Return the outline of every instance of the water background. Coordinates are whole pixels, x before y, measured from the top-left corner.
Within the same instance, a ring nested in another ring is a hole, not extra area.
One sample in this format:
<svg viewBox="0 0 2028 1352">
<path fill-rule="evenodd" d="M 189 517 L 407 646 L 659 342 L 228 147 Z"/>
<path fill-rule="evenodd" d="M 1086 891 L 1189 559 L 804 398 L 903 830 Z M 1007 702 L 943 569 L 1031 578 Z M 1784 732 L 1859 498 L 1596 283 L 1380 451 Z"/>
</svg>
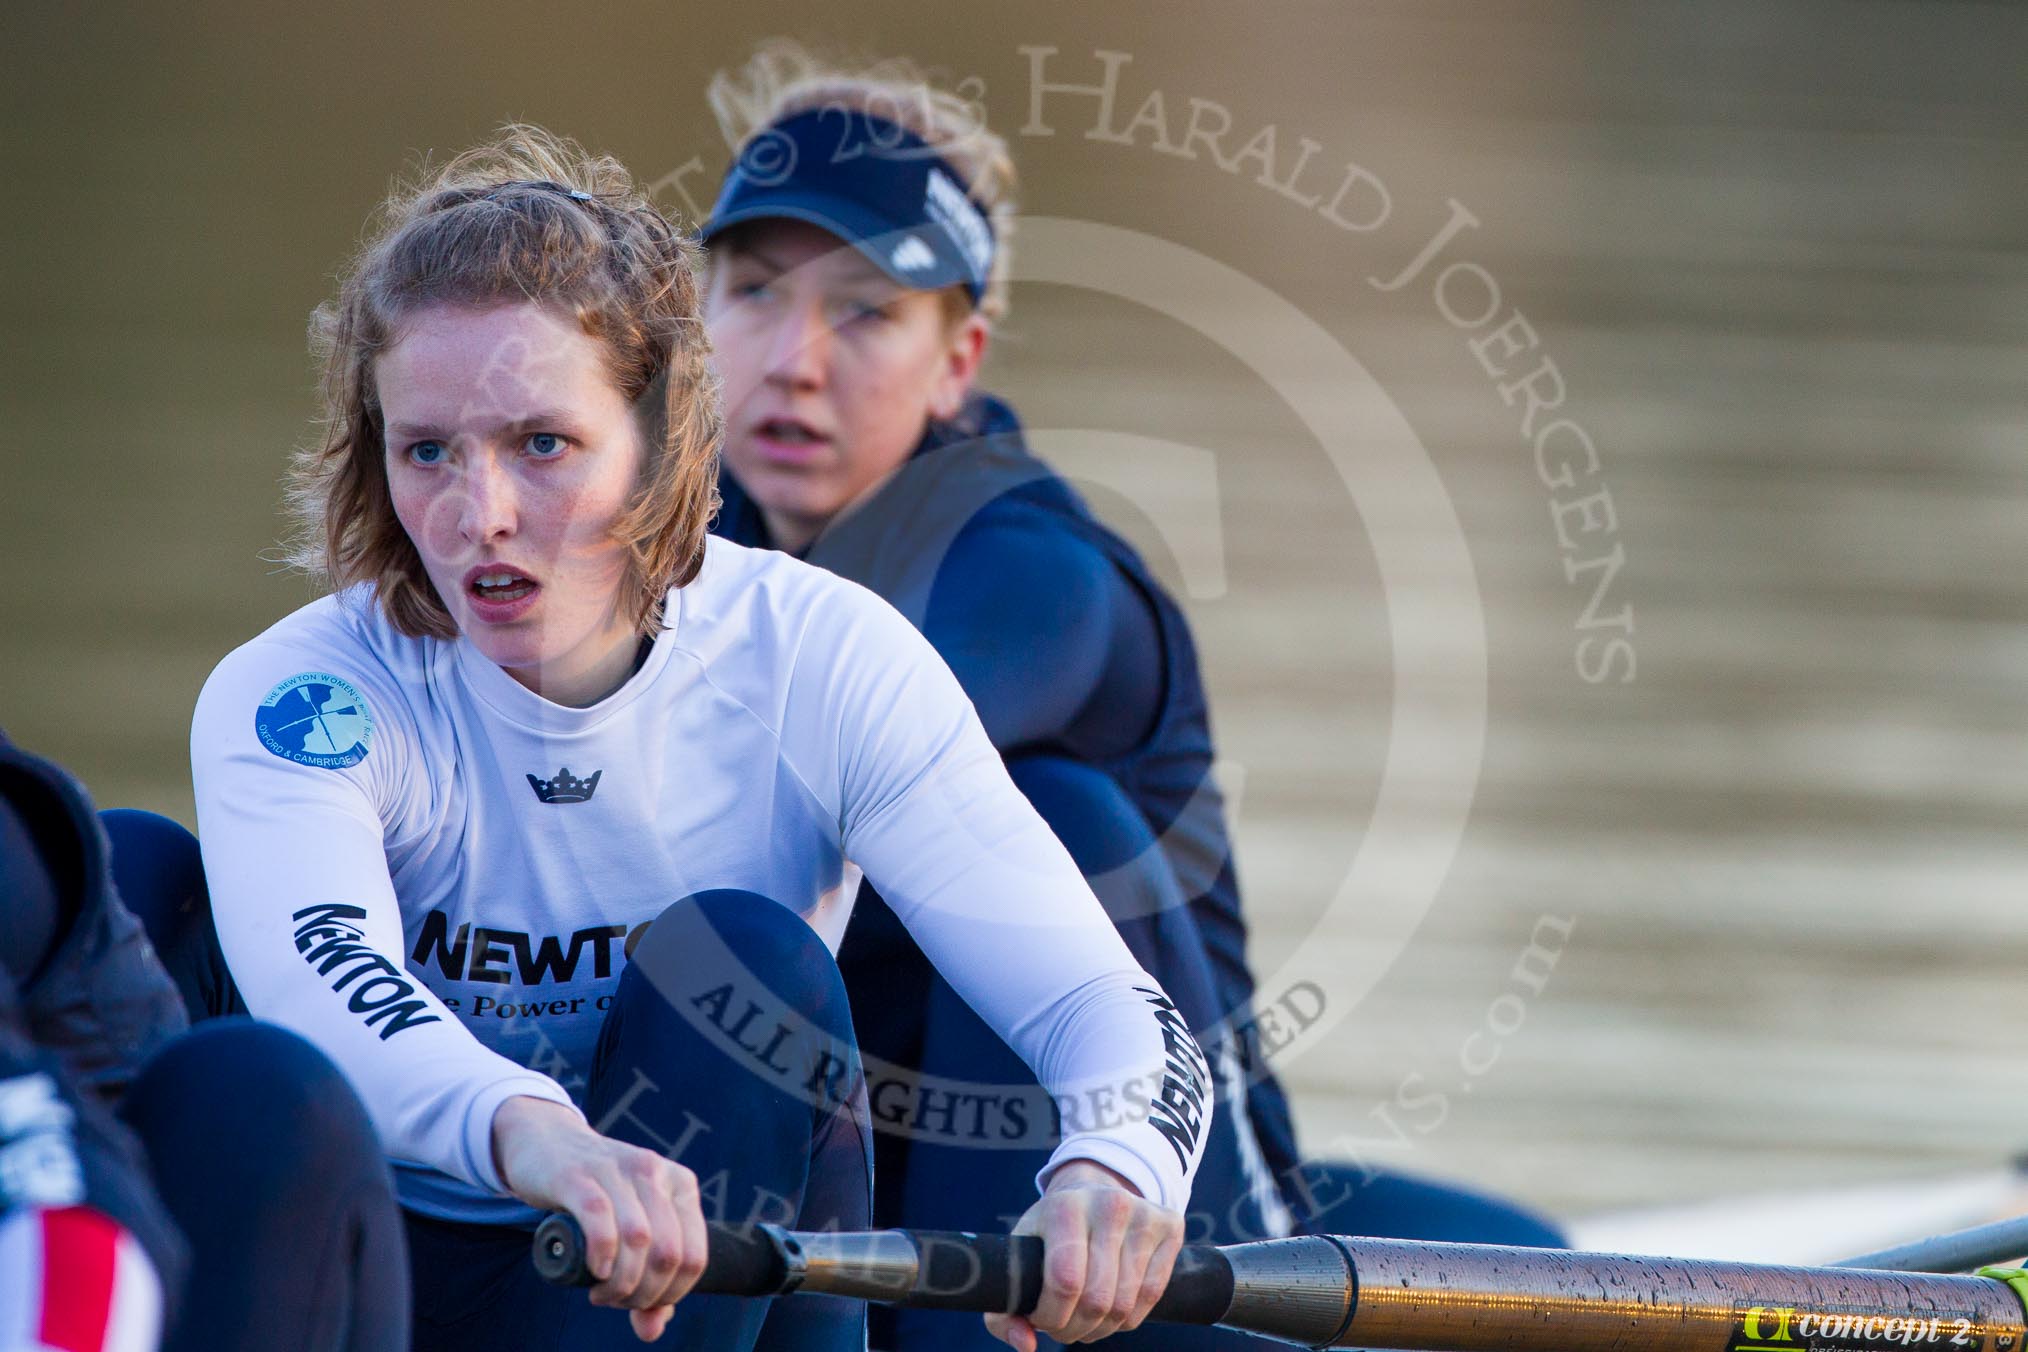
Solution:
<svg viewBox="0 0 2028 1352">
<path fill-rule="evenodd" d="M 2028 40 L 2028 12 L 1978 4 L 1668 3 L 999 6 L 979 11 L 857 4 L 810 31 L 807 6 L 323 6 L 311 14 L 238 4 L 9 10 L 0 365 L 0 724 L 79 771 L 100 800 L 191 816 L 185 752 L 190 704 L 214 661 L 313 593 L 271 564 L 280 471 L 314 411 L 303 323 L 405 156 L 458 149 L 513 116 L 578 135 L 655 179 L 701 155 L 700 195 L 724 159 L 701 87 L 760 35 L 786 30 L 979 78 L 995 125 L 1012 133 L 1033 121 L 1030 46 L 1055 46 L 1047 79 L 1095 81 L 1101 49 L 1127 52 L 1116 126 L 1159 90 L 1176 138 L 1201 99 L 1231 114 L 1228 155 L 1273 123 L 1282 173 L 1306 136 L 1321 191 L 1356 161 L 1388 188 L 1386 223 L 1352 232 L 1238 168 L 1093 138 L 1095 99 L 1044 94 L 1040 132 L 1014 136 L 1029 211 L 1139 230 L 1221 262 L 1302 311 L 1368 370 L 1426 447 L 1457 513 L 1483 598 L 1490 699 L 1484 767 L 1458 862 L 1412 944 L 1324 1047 L 1286 1066 L 1311 1144 L 1465 1177 L 1567 1210 L 1984 1166 L 2028 1143 L 2028 460 Z M 1265 972 L 1312 945 L 1351 955 L 1371 940 L 1357 916 L 1319 920 L 1361 841 L 1396 709 L 1387 616 L 1455 636 L 1450 597 L 1382 587 L 1361 509 L 1291 408 L 1210 336 L 1098 291 L 1024 286 L 987 372 L 1036 427 L 1127 432 L 1208 452 L 1210 480 L 1100 449 L 1080 460 L 1098 507 L 1144 545 L 1191 606 L 1238 795 L 1242 868 Z M 1445 221 L 1455 200 L 1481 222 L 1457 245 L 1527 317 L 1567 384 L 1567 411 L 1595 438 L 1625 561 L 1604 611 L 1634 607 L 1635 680 L 1587 684 L 1575 663 L 1589 581 L 1575 585 L 1519 419 L 1426 285 L 1376 291 Z M 1545 915 L 1571 925 L 1542 990 L 1511 972 Z M 1223 568 L 1216 588 L 1190 581 L 1207 557 Z"/>
</svg>

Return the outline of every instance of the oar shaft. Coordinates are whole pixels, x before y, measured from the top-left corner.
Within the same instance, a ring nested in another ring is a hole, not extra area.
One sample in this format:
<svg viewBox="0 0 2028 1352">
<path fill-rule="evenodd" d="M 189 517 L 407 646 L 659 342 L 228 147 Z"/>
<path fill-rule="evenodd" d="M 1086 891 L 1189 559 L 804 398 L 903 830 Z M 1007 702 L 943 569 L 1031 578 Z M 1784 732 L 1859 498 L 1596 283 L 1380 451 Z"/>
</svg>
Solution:
<svg viewBox="0 0 2028 1352">
<path fill-rule="evenodd" d="M 1722 1352 L 1747 1345 L 1801 1352 L 1812 1347 L 1927 1348 L 1935 1352 L 2022 1352 L 2028 1314 L 2006 1285 L 1988 1278 L 1783 1267 L 1559 1251 L 1347 1238 L 1343 1242 L 1357 1275 L 1357 1295 L 1352 1319 L 1332 1346 L 1449 1350 L 1453 1352 Z"/>
<path fill-rule="evenodd" d="M 1233 1326 L 1312 1347 L 1422 1349 L 1462 1352 L 1803 1352 L 1821 1348 L 1948 1352 L 2028 1352 L 2028 1312 L 2010 1286 L 1989 1278 L 1833 1268 L 1800 1268 L 1488 1246 L 1334 1237 L 1302 1237 L 1222 1247 L 1188 1246 L 1152 1321 Z M 763 1226 L 743 1231 L 713 1226 L 707 1274 L 696 1290 L 755 1296 L 812 1291 L 933 1308 L 1027 1313 L 1042 1290 L 1042 1248 L 1034 1238 L 913 1231 L 799 1233 Z M 568 1216 L 557 1215 L 537 1231 L 536 1264 L 553 1280 L 582 1282 L 582 1236 Z"/>
<path fill-rule="evenodd" d="M 1839 1267 L 1934 1273 L 1963 1272 L 1982 1266 L 2019 1259 L 2028 1254 L 2028 1215 L 1924 1239 L 1840 1261 Z"/>
</svg>

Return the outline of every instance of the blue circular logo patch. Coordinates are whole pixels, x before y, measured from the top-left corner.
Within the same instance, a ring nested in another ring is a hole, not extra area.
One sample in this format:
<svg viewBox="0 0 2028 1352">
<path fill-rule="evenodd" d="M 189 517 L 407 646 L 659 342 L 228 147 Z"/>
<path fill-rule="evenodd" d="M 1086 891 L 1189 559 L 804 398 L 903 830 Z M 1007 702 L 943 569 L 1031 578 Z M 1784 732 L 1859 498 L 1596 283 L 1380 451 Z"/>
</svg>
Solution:
<svg viewBox="0 0 2028 1352">
<path fill-rule="evenodd" d="M 275 755 L 300 764 L 327 769 L 345 769 L 360 763 L 368 754 L 375 725 L 367 701 L 357 688 L 342 678 L 322 673 L 302 673 L 284 680 L 271 689 L 255 712 L 255 731 L 263 746 Z"/>
</svg>

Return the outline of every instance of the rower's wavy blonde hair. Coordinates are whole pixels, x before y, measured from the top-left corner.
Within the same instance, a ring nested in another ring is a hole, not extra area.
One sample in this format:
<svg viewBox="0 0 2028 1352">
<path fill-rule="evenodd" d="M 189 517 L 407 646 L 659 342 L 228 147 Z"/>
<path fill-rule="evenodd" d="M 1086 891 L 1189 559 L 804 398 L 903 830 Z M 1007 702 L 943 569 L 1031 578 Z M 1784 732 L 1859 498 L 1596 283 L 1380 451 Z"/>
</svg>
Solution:
<svg viewBox="0 0 2028 1352">
<path fill-rule="evenodd" d="M 638 417 L 646 450 L 644 470 L 613 533 L 629 552 L 620 613 L 646 634 L 657 631 L 665 592 L 692 580 L 702 562 L 706 527 L 717 506 L 716 457 L 723 422 L 700 314 L 697 246 L 645 198 L 621 164 L 538 127 L 509 123 L 496 138 L 396 186 L 383 205 L 378 224 L 341 278 L 338 295 L 313 312 L 310 342 L 322 365 L 322 438 L 297 453 L 289 474 L 288 501 L 297 529 L 285 558 L 336 587 L 370 581 L 391 624 L 409 636 L 455 637 L 455 624 L 395 513 L 386 474 L 384 420 L 375 377 L 375 361 L 400 337 L 403 323 L 423 307 L 442 303 L 480 307 L 531 300 L 579 326 L 604 349 L 610 374 Z"/>
<path fill-rule="evenodd" d="M 987 128 L 982 105 L 957 90 L 941 88 L 920 67 L 902 57 L 856 64 L 819 54 L 790 38 L 763 41 L 741 68 L 716 72 L 706 95 L 736 162 L 753 138 L 784 118 L 817 108 L 836 107 L 886 120 L 911 131 L 939 153 L 992 224 L 996 250 L 987 287 L 976 310 L 991 321 L 1005 316 L 1009 306 L 1010 239 L 1016 207 L 1017 174 L 1006 140 Z M 971 312 L 969 293 L 961 286 L 947 289 Z"/>
</svg>

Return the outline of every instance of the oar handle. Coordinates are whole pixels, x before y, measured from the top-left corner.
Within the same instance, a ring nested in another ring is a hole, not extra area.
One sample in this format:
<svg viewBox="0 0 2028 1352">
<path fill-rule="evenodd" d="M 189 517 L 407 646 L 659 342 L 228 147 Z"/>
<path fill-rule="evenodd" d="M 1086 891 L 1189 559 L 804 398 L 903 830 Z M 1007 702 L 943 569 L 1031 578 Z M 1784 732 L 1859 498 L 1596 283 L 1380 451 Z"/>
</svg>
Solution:
<svg viewBox="0 0 2028 1352">
<path fill-rule="evenodd" d="M 695 1292 L 761 1297 L 805 1289 L 923 1308 L 1030 1314 L 1041 1298 L 1044 1276 L 1043 1243 L 1036 1237 L 933 1231 L 890 1231 L 855 1233 L 795 1233 L 768 1224 L 742 1228 L 710 1223 L 706 1265 Z M 1149 1317 L 1160 1321 L 1206 1325 L 1218 1322 L 1232 1306 L 1234 1271 L 1224 1254 L 1213 1246 L 1188 1246 L 1180 1253 L 1169 1286 Z M 534 1263 L 546 1281 L 584 1287 L 596 1283 L 585 1262 L 585 1239 L 576 1219 L 561 1211 L 546 1217 L 534 1235 Z"/>
<path fill-rule="evenodd" d="M 745 1230 L 710 1222 L 706 1268 L 693 1290 L 702 1293 L 745 1295 L 770 1295 L 780 1290 L 787 1276 L 787 1264 L 774 1241 L 762 1226 Z M 589 1270 L 587 1242 L 579 1222 L 567 1213 L 557 1212 L 545 1217 L 535 1232 L 533 1261 L 539 1275 L 551 1284 L 589 1288 L 600 1280 Z"/>
</svg>

